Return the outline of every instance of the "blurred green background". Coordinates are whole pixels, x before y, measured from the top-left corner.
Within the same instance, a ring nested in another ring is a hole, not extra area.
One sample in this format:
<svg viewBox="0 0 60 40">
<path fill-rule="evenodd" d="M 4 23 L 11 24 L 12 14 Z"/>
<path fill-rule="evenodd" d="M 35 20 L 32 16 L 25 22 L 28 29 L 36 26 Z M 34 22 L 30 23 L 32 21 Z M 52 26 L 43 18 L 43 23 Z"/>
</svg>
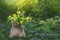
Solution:
<svg viewBox="0 0 60 40">
<path fill-rule="evenodd" d="M 0 40 L 60 40 L 60 0 L 0 0 Z M 19 10 L 21 11 L 25 11 L 25 14 L 23 14 L 27 17 L 28 16 L 34 17 L 33 18 L 31 22 L 28 23 L 30 24 L 26 24 L 25 30 L 26 34 L 26 38 L 9 38 L 9 34 L 11 27 L 11 23 L 9 23 L 7 22 L 7 18 L 10 14 L 11 15 L 17 11 Z"/>
</svg>

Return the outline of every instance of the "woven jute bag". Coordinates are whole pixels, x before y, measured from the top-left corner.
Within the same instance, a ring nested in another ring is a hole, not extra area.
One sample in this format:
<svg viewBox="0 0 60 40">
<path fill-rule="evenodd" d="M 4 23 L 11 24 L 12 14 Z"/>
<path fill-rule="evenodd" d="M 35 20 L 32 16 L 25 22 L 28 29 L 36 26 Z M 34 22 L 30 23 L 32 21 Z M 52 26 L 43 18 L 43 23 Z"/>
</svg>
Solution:
<svg viewBox="0 0 60 40">
<path fill-rule="evenodd" d="M 12 28 L 11 26 L 10 37 L 9 35 L 10 38 L 17 37 L 21 38 L 22 37 L 26 37 L 24 29 L 21 28 L 21 26 L 18 26 L 20 25 L 15 22 L 12 22 Z"/>
</svg>

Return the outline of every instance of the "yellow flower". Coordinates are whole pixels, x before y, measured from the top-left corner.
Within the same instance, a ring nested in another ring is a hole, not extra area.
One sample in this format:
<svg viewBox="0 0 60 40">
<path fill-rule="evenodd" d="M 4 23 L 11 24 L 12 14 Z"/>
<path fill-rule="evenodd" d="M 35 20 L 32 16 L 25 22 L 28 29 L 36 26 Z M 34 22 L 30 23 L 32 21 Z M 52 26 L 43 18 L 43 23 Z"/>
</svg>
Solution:
<svg viewBox="0 0 60 40">
<path fill-rule="evenodd" d="M 11 17 L 12 16 L 8 16 L 9 20 Z"/>
<path fill-rule="evenodd" d="M 12 17 L 11 19 L 15 21 L 18 20 L 16 18 Z"/>
<path fill-rule="evenodd" d="M 28 22 L 29 18 L 29 17 L 27 17 L 26 19 Z"/>
<path fill-rule="evenodd" d="M 32 18 L 29 19 L 32 20 Z"/>
<path fill-rule="evenodd" d="M 13 14 L 13 17 L 16 17 L 16 14 Z"/>
<path fill-rule="evenodd" d="M 20 13 L 21 15 L 21 11 L 17 11 L 18 16 Z"/>
<path fill-rule="evenodd" d="M 20 24 L 23 24 L 23 20 L 22 21 L 21 19 Z"/>
</svg>

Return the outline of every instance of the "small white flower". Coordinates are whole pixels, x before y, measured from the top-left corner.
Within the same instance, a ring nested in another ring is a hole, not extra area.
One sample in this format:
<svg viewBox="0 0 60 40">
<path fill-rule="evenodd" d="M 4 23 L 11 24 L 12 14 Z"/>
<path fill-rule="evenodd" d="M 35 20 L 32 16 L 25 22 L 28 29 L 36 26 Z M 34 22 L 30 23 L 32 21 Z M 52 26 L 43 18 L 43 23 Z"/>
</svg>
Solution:
<svg viewBox="0 0 60 40">
<path fill-rule="evenodd" d="M 44 23 L 44 21 L 42 21 L 38 24 L 40 24 Z"/>
<path fill-rule="evenodd" d="M 43 22 L 45 21 L 40 21 Z"/>
</svg>

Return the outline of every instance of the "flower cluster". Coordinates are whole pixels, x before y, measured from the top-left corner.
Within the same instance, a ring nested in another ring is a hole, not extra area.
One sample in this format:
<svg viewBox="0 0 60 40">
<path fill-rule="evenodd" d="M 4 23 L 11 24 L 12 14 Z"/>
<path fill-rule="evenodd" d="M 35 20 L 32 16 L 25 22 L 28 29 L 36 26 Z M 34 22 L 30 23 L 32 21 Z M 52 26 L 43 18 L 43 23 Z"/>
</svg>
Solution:
<svg viewBox="0 0 60 40">
<path fill-rule="evenodd" d="M 12 21 L 11 20 L 18 22 L 20 24 L 22 24 L 26 21 L 31 21 L 33 19 L 30 17 L 25 17 L 24 14 L 26 12 L 22 11 L 24 12 L 18 11 L 17 12 L 9 16 L 8 15 L 8 20 Z"/>
</svg>

